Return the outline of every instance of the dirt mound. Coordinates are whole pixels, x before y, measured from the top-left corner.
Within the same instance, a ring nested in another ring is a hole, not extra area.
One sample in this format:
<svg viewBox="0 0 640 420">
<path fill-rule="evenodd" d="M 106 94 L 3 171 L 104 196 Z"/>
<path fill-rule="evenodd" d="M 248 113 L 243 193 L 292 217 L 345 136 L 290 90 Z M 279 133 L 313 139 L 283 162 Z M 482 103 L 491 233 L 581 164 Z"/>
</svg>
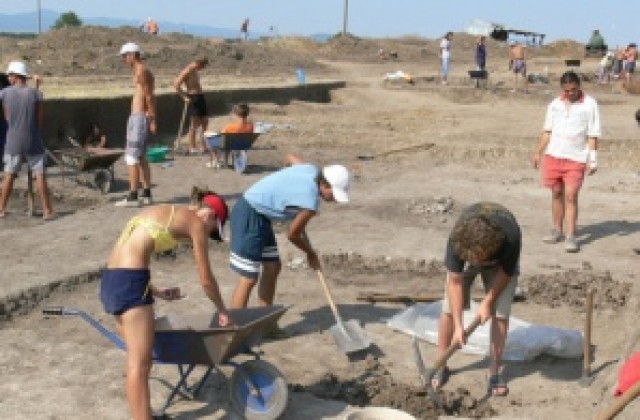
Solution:
<svg viewBox="0 0 640 420">
<path fill-rule="evenodd" d="M 481 418 L 493 416 L 498 413 L 485 401 L 480 401 L 470 395 L 469 391 L 463 388 L 459 388 L 454 391 L 437 391 L 440 407 L 436 407 L 424 389 L 415 388 L 395 382 L 386 368 L 376 358 L 368 357 L 365 361 L 359 362 L 355 369 L 361 372 L 353 379 L 340 380 L 335 374 L 329 374 L 319 382 L 307 387 L 296 385 L 291 386 L 294 392 L 307 391 L 320 398 L 339 400 L 354 406 L 378 406 L 389 407 L 405 411 L 420 419 L 435 419 L 442 415 Z"/>
<path fill-rule="evenodd" d="M 547 305 L 553 308 L 566 305 L 580 310 L 584 309 L 586 294 L 588 289 L 594 289 L 594 309 L 618 309 L 626 304 L 631 290 L 631 283 L 622 283 L 614 281 L 609 271 L 601 272 L 586 270 L 570 270 L 547 275 L 536 275 L 523 278 L 521 282 L 526 291 L 527 301 Z"/>
<path fill-rule="evenodd" d="M 8 38 L 1 57 L 4 61 L 14 58 L 19 58 L 27 61 L 32 71 L 46 75 L 64 76 L 73 75 L 128 75 L 131 71 L 122 64 L 118 54 L 120 46 L 126 42 L 135 42 L 139 44 L 149 65 L 156 74 L 175 74 L 190 61 L 200 56 L 207 56 L 210 61 L 210 72 L 218 74 L 231 75 L 267 75 L 290 74 L 298 66 L 319 71 L 324 67 L 315 61 L 312 54 L 300 49 L 291 50 L 281 47 L 276 44 L 257 41 L 243 42 L 207 39 L 176 33 L 163 34 L 159 36 L 150 35 L 132 27 L 112 28 L 93 26 L 51 30 L 31 40 L 17 40 Z"/>
<path fill-rule="evenodd" d="M 534 56 L 543 57 L 552 57 L 580 59 L 584 56 L 584 44 L 574 41 L 575 40 L 561 39 L 563 40 L 558 40 L 543 46 L 534 50 Z"/>
</svg>

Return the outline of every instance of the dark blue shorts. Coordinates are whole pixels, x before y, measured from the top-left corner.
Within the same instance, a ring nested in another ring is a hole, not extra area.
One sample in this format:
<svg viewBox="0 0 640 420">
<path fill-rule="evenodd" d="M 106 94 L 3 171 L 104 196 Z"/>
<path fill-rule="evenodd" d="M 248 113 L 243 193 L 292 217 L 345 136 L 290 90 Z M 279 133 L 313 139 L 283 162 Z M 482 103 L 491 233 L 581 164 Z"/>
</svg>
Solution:
<svg viewBox="0 0 640 420">
<path fill-rule="evenodd" d="M 280 261 L 276 240 L 271 222 L 267 217 L 259 213 L 248 203 L 244 197 L 240 197 L 232 209 L 230 220 L 231 235 L 230 254 L 230 262 L 231 268 L 242 276 L 251 279 L 258 280 L 262 261 Z"/>
<path fill-rule="evenodd" d="M 103 305 L 105 312 L 115 315 L 120 315 L 134 307 L 153 304 L 154 300 L 149 289 L 150 279 L 150 273 L 149 269 L 105 269 L 102 274 L 102 278 L 100 292 L 100 299 Z"/>
</svg>

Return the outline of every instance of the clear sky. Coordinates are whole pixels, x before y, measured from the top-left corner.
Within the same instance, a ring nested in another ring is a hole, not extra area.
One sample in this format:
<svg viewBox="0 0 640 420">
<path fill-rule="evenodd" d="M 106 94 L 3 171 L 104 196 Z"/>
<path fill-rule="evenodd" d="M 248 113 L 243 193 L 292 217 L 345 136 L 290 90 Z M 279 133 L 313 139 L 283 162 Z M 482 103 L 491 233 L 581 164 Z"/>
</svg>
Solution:
<svg viewBox="0 0 640 420">
<path fill-rule="evenodd" d="M 375 37 L 414 35 L 435 38 L 449 30 L 460 31 L 473 19 L 480 19 L 522 29 L 545 33 L 549 41 L 566 38 L 586 43 L 593 29 L 599 28 L 610 47 L 640 41 L 640 0 L 399 0 L 349 0 L 348 31 L 358 36 Z M 238 28 L 244 18 L 251 18 L 250 31 L 267 33 L 272 25 L 281 35 L 307 35 L 317 33 L 336 33 L 342 30 L 345 0 L 41 0 L 42 8 L 63 12 L 73 10 L 80 18 L 97 17 L 127 18 L 142 21 L 149 17 L 162 21 L 197 24 L 233 29 Z M 4 0 L 0 10 L 4 13 L 16 13 L 37 10 L 38 0 L 25 0 L 21 2 L 11 2 Z"/>
</svg>

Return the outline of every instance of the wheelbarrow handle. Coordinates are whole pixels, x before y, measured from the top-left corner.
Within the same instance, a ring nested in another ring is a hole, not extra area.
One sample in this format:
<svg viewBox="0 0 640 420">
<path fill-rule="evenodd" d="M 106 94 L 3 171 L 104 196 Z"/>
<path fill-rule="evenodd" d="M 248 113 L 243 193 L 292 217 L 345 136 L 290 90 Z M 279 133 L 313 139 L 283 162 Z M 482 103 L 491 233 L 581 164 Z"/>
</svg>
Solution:
<svg viewBox="0 0 640 420">
<path fill-rule="evenodd" d="M 58 307 L 47 307 L 42 310 L 43 315 L 48 316 L 53 316 L 74 315 L 78 315 L 78 311 L 76 310 L 60 306 Z"/>
</svg>

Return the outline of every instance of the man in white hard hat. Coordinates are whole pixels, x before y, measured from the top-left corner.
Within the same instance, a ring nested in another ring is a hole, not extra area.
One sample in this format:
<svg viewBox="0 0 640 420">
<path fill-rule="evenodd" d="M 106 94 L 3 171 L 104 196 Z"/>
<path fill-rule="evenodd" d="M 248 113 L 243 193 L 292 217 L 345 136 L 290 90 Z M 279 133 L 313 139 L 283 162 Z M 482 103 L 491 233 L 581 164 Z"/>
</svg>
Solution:
<svg viewBox="0 0 640 420">
<path fill-rule="evenodd" d="M 128 167 L 129 193 L 123 200 L 116 202 L 116 206 L 135 207 L 152 204 L 150 167 L 146 157 L 146 151 L 149 134 L 155 134 L 157 129 L 156 124 L 156 107 L 154 93 L 154 76 L 142 60 L 140 47 L 132 42 L 122 45 L 120 52 L 123 62 L 131 67 L 133 71 L 134 92 L 131 105 L 131 113 L 127 125 L 125 160 Z M 138 191 L 140 180 L 142 184 L 142 194 L 138 197 Z"/>
<path fill-rule="evenodd" d="M 0 91 L 0 100 L 8 126 L 6 143 L 3 157 L 5 174 L 0 199 L 0 218 L 6 217 L 6 206 L 12 191 L 14 182 L 24 160 L 36 177 L 36 184 L 41 196 L 43 213 L 43 219 L 48 220 L 53 218 L 54 214 L 51 206 L 45 172 L 45 151 L 41 133 L 43 121 L 43 97 L 40 91 L 27 85 L 29 74 L 25 63 L 18 61 L 11 61 L 6 72 L 11 86 Z"/>
<path fill-rule="evenodd" d="M 237 201 L 232 210 L 230 220 L 231 231 L 230 262 L 231 268 L 241 276 L 232 296 L 231 308 L 245 308 L 252 290 L 259 280 L 258 295 L 258 305 L 273 305 L 277 279 L 281 266 L 278 249 L 271 221 L 290 221 L 287 237 L 293 244 L 307 255 L 308 265 L 313 269 L 320 269 L 320 263 L 316 252 L 306 238 L 304 232 L 309 220 L 316 215 L 319 209 L 320 199 L 329 202 L 347 203 L 349 199 L 350 177 L 348 169 L 341 165 L 332 165 L 320 168 L 308 163 L 304 163 L 298 156 L 288 155 L 286 159 L 287 167 L 263 178 L 248 189 Z M 274 335 L 278 336 L 280 331 L 276 330 Z"/>
</svg>

